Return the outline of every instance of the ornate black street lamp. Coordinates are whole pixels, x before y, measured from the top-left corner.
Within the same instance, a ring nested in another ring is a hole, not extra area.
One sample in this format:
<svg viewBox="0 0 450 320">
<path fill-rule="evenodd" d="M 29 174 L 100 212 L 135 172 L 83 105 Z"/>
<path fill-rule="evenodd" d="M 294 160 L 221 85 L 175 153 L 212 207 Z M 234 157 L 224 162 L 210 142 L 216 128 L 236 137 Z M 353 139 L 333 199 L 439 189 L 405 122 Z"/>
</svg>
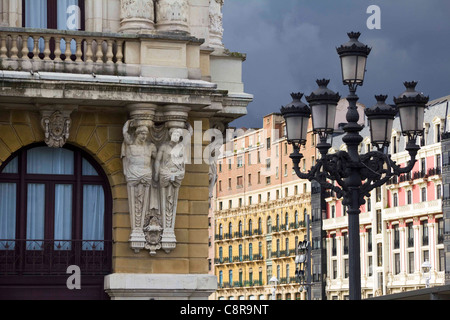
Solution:
<svg viewBox="0 0 450 320">
<path fill-rule="evenodd" d="M 280 110 L 286 120 L 288 142 L 293 145 L 294 152 L 290 156 L 293 162 L 295 172 L 299 178 L 319 182 L 324 189 L 332 189 L 338 198 L 343 198 L 343 205 L 348 207 L 349 254 L 349 287 L 351 300 L 361 300 L 361 287 L 359 217 L 361 205 L 365 204 L 365 197 L 370 197 L 370 191 L 384 184 L 393 177 L 411 171 L 416 161 L 416 155 L 420 148 L 416 143 L 417 137 L 423 135 L 423 126 L 424 110 L 429 98 L 415 91 L 416 82 L 404 82 L 407 90 L 394 100 L 395 107 L 385 103 L 387 96 L 380 95 L 376 96 L 377 104 L 365 110 L 369 121 L 372 143 L 378 149 L 364 154 L 359 154 L 358 148 L 363 139 L 359 132 L 364 128 L 358 124 L 359 118 L 357 107 L 358 96 L 356 94 L 357 87 L 363 85 L 367 58 L 372 49 L 358 41 L 360 33 L 351 32 L 348 35 L 351 40 L 337 49 L 341 62 L 343 83 L 349 87 L 350 94 L 347 98 L 349 105 L 346 116 L 347 122 L 343 129 L 346 133 L 343 139 L 347 147 L 347 151 L 340 151 L 333 154 L 327 154 L 331 146 L 327 141 L 328 136 L 334 134 L 336 108 L 341 96 L 327 88 L 329 80 L 317 80 L 319 89 L 306 98 L 310 106 L 310 114 L 307 105 L 300 101 L 302 94 L 296 94 L 297 100 Z M 299 130 L 310 118 L 312 114 L 313 133 L 319 137 L 320 142 L 317 146 L 321 156 L 308 173 L 302 173 L 298 167 L 303 155 L 299 152 L 300 146 L 306 144 L 306 132 Z M 401 167 L 394 162 L 386 151 L 389 145 L 393 122 L 396 114 L 399 114 L 403 133 L 408 139 L 406 149 L 409 153 L 410 159 L 406 167 Z"/>
</svg>

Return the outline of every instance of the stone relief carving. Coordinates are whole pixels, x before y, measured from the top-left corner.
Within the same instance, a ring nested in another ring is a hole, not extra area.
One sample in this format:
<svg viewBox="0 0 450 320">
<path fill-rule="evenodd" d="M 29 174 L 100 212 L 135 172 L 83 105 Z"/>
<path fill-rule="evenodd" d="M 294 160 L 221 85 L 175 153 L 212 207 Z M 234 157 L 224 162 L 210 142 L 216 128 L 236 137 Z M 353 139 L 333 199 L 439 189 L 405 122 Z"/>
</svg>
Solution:
<svg viewBox="0 0 450 320">
<path fill-rule="evenodd" d="M 139 18 L 148 19 L 154 21 L 154 5 L 153 0 L 121 0 L 121 19 Z"/>
<path fill-rule="evenodd" d="M 154 29 L 154 0 L 121 0 L 121 10 L 120 14 L 121 22 L 121 32 L 134 32 L 145 29 Z"/>
<path fill-rule="evenodd" d="M 155 115 L 154 109 L 150 114 L 146 114 L 141 109 L 131 112 L 133 119 L 127 121 L 123 128 L 124 143 L 122 147 L 123 169 L 127 184 L 131 227 L 130 246 L 137 253 L 144 249 L 148 249 L 151 255 L 155 255 L 157 250 L 162 249 L 167 253 L 176 248 L 175 223 L 179 189 L 185 175 L 185 150 L 182 141 L 183 130 L 180 126 L 186 126 L 185 120 L 180 121 L 180 116 L 175 121 L 153 122 L 150 117 L 159 120 L 165 116 Z M 179 126 L 170 128 L 173 123 Z"/>
<path fill-rule="evenodd" d="M 71 124 L 70 111 L 43 111 L 42 114 L 41 125 L 44 130 L 45 142 L 49 147 L 56 148 L 62 148 L 65 144 L 69 136 L 69 132 Z"/>
<path fill-rule="evenodd" d="M 181 129 L 174 128 L 169 130 L 170 136 L 170 141 L 162 145 L 159 149 L 155 164 L 156 172 L 156 181 L 159 181 L 161 214 L 163 217 L 163 223 L 162 248 L 167 252 L 175 248 L 176 240 L 174 231 L 178 196 L 179 189 L 184 178 L 185 174 L 184 146 L 181 142 L 182 133 Z"/>
<path fill-rule="evenodd" d="M 136 128 L 134 133 L 130 133 L 130 126 L 134 121 L 127 121 L 123 129 L 124 141 L 122 149 L 122 153 L 124 173 L 127 183 L 130 207 L 131 222 L 132 232 L 130 238 L 132 248 L 137 252 L 145 247 L 145 236 L 143 228 L 144 220 L 151 210 L 158 210 L 157 193 L 153 185 L 153 168 L 152 163 L 156 156 L 157 149 L 155 145 L 148 140 L 149 130 L 148 126 L 140 126 Z"/>
<path fill-rule="evenodd" d="M 182 31 L 187 32 L 188 30 L 189 5 L 187 0 L 155 0 L 156 13 L 156 17 L 157 29 L 161 30 L 172 31 Z"/>
<path fill-rule="evenodd" d="M 210 47 L 218 47 L 223 48 L 222 37 L 223 39 L 223 19 L 222 8 L 225 0 L 210 0 L 209 14 L 210 24 Z"/>
</svg>

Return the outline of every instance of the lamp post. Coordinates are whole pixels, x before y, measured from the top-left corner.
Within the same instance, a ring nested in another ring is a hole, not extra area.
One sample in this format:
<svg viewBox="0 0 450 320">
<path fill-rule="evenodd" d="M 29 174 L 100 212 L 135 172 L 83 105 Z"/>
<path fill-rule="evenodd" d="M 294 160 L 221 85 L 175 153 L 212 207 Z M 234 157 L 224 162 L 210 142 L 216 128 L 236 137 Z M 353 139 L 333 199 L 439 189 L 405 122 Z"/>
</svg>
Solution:
<svg viewBox="0 0 450 320">
<path fill-rule="evenodd" d="M 312 287 L 311 278 L 311 252 L 310 233 L 310 229 L 309 216 L 305 216 L 305 221 L 307 233 L 306 233 L 304 241 L 300 241 L 297 246 L 297 254 L 295 259 L 296 269 L 296 281 L 300 284 L 300 288 L 299 292 L 306 290 L 306 299 L 310 301 L 311 299 L 311 285 Z"/>
<path fill-rule="evenodd" d="M 309 106 L 301 102 L 302 93 L 292 95 L 295 101 L 280 109 L 286 121 L 288 142 L 293 145 L 294 152 L 289 156 L 293 162 L 295 172 L 299 178 L 318 182 L 325 189 L 332 189 L 338 198 L 343 198 L 343 205 L 348 207 L 349 257 L 349 288 L 351 300 L 361 300 L 361 285 L 359 223 L 360 206 L 365 203 L 365 197 L 370 197 L 370 191 L 385 184 L 391 178 L 411 171 L 416 161 L 416 156 L 420 147 L 416 144 L 417 137 L 423 135 L 423 125 L 424 109 L 429 98 L 415 91 L 416 82 L 405 82 L 406 91 L 394 100 L 395 106 L 387 105 L 385 101 L 387 97 L 382 95 L 376 96 L 377 104 L 365 111 L 369 120 L 372 144 L 378 149 L 364 154 L 359 154 L 358 148 L 363 139 L 359 132 L 364 128 L 358 122 L 360 117 L 356 106 L 359 98 L 356 94 L 357 87 L 363 85 L 367 58 L 372 49 L 358 41 L 360 33 L 348 33 L 350 41 L 339 47 L 337 51 L 341 59 L 342 79 L 344 85 L 348 86 L 350 92 L 347 98 L 349 105 L 346 117 L 347 122 L 343 129 L 345 133 L 343 140 L 347 147 L 347 151 L 342 151 L 332 154 L 327 153 L 332 146 L 327 142 L 328 136 L 334 134 L 336 108 L 341 96 L 327 88 L 329 80 L 316 80 L 319 88 L 306 98 Z M 398 166 L 385 151 L 390 142 L 393 121 L 397 112 L 400 117 L 403 135 L 408 138 L 406 148 L 411 158 L 405 167 Z M 303 155 L 299 152 L 300 146 L 306 144 L 306 131 L 301 129 L 312 115 L 313 133 L 319 137 L 319 142 L 316 146 L 320 154 L 320 158 L 308 173 L 302 173 L 298 167 Z"/>
</svg>

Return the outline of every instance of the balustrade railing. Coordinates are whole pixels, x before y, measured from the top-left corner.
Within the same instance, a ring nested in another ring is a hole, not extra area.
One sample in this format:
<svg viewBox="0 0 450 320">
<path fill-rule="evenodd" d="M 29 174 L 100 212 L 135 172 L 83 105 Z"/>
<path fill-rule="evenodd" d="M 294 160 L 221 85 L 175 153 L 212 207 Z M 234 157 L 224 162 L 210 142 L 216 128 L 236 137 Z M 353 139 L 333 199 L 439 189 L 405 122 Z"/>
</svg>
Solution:
<svg viewBox="0 0 450 320">
<path fill-rule="evenodd" d="M 67 268 L 72 265 L 78 266 L 84 275 L 102 275 L 111 272 L 112 241 L 93 241 L 81 240 L 77 241 L 59 240 L 0 240 L 0 275 L 63 275 L 67 274 Z"/>
<path fill-rule="evenodd" d="M 42 29 L 14 28 L 0 28 L 0 70 L 27 71 L 65 72 L 82 73 L 116 74 L 120 71 L 116 68 L 124 62 L 124 47 L 126 38 L 116 34 L 95 33 L 79 31 L 69 31 Z"/>
</svg>

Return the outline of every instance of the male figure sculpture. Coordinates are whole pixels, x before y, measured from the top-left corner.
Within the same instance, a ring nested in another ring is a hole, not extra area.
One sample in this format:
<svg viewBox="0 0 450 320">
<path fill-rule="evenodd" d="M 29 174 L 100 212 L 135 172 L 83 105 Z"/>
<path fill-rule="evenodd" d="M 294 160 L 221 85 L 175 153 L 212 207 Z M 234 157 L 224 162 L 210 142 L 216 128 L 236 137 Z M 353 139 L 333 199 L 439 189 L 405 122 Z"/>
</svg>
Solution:
<svg viewBox="0 0 450 320">
<path fill-rule="evenodd" d="M 127 183 L 132 232 L 130 237 L 131 247 L 137 252 L 144 247 L 146 241 L 143 228 L 146 215 L 152 210 L 158 210 L 158 198 L 157 191 L 152 189 L 153 174 L 152 165 L 152 160 L 157 156 L 157 150 L 155 145 L 148 140 L 149 129 L 145 126 L 141 126 L 136 129 L 133 135 L 130 131 L 132 120 L 126 123 L 123 129 L 124 142 L 122 148 L 122 153 L 124 173 Z"/>
</svg>

